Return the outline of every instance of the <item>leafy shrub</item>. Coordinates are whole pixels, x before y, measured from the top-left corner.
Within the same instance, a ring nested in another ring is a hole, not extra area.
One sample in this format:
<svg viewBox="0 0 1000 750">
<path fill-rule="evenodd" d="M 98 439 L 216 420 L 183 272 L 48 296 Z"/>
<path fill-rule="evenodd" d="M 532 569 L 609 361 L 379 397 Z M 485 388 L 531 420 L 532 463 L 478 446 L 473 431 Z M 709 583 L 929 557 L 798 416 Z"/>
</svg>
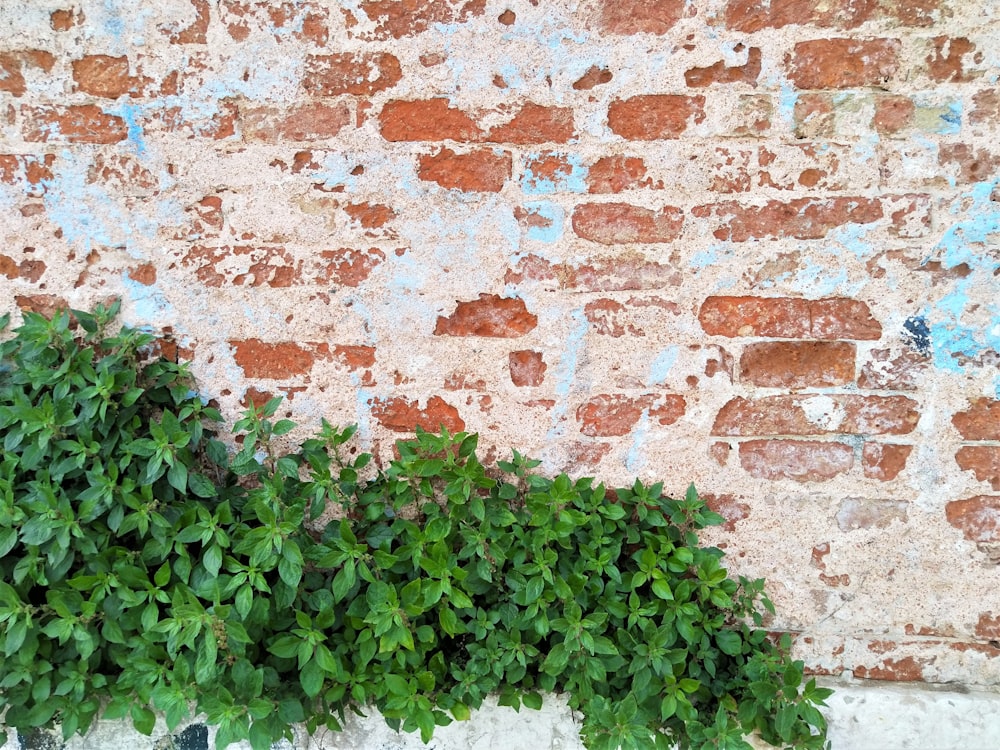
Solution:
<svg viewBox="0 0 1000 750">
<path fill-rule="evenodd" d="M 825 746 L 825 722 L 817 707 L 831 691 L 803 682 L 802 663 L 789 659 L 787 635 L 777 643 L 762 628 L 763 582 L 729 578 L 719 549 L 698 546 L 697 529 L 722 521 L 690 490 L 682 500 L 664 497 L 659 483 L 608 490 L 591 479 L 547 478 L 533 471 L 539 464 L 517 453 L 489 471 L 476 457 L 477 435 L 418 432 L 415 440 L 397 443 L 398 458 L 382 471 L 351 446 L 353 431 L 323 423 L 318 435 L 283 453 L 275 441 L 295 428 L 290 420 L 273 420 L 280 401 L 249 409 L 235 425 L 239 450 L 231 456 L 211 429 L 221 416 L 197 397 L 185 367 L 146 356 L 153 337 L 127 328 L 109 336 L 116 307 L 88 312 L 58 313 L 51 321 L 30 313 L 14 338 L 0 345 L 0 644 L 0 687 L 7 725 L 23 730 L 60 722 L 65 736 L 86 731 L 96 717 L 130 717 L 139 732 L 151 733 L 158 709 L 172 731 L 194 708 L 218 727 L 217 746 L 248 738 L 256 750 L 289 733 L 292 722 L 338 729 L 346 711 L 376 706 L 392 726 L 430 738 L 435 728 L 465 717 L 493 692 L 503 705 L 540 707 L 543 693 L 563 693 L 584 716 L 581 735 L 589 748 L 748 748 L 742 737 L 753 731 L 772 744 L 806 749 Z"/>
</svg>

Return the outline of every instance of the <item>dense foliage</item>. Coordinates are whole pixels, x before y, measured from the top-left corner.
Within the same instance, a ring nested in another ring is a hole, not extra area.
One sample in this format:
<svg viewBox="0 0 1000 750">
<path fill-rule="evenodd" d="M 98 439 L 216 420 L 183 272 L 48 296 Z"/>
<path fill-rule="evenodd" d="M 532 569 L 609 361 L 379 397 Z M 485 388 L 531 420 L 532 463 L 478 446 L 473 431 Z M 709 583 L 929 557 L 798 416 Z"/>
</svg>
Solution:
<svg viewBox="0 0 1000 750">
<path fill-rule="evenodd" d="M 22 729 L 60 723 L 66 736 L 86 731 L 96 717 L 130 717 L 138 730 L 150 734 L 158 710 L 172 730 L 195 709 L 218 726 L 218 747 L 245 738 L 262 750 L 297 723 L 338 729 L 346 711 L 375 705 L 391 724 L 429 739 L 435 727 L 466 718 L 492 692 L 505 705 L 539 707 L 544 693 L 563 693 L 584 716 L 581 734 L 589 748 L 747 748 L 742 736 L 753 731 L 772 744 L 812 749 L 825 746 L 825 721 L 817 709 L 830 692 L 802 679 L 802 665 L 760 628 L 763 582 L 729 578 L 719 549 L 698 546 L 697 529 L 722 521 L 690 490 L 680 501 L 663 496 L 660 484 L 608 490 L 592 480 L 535 474 L 538 463 L 517 454 L 489 470 L 476 458 L 477 436 L 419 433 L 414 441 L 398 443 L 398 458 L 382 471 L 351 447 L 353 430 L 328 425 L 289 452 L 275 447 L 294 423 L 274 419 L 279 401 L 248 410 L 234 427 L 239 451 L 232 455 L 211 429 L 221 418 L 194 393 L 186 368 L 148 354 L 153 337 L 128 328 L 109 333 L 117 308 L 26 316 L 23 324 L 0 348 L 0 689 L 7 725 Z"/>
</svg>

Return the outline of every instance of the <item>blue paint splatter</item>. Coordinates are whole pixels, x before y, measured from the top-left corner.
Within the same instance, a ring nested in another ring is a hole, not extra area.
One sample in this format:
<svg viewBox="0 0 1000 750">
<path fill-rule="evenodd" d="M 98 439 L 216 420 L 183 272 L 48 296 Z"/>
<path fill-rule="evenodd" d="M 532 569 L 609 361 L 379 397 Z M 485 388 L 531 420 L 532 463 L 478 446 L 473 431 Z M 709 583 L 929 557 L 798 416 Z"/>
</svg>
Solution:
<svg viewBox="0 0 1000 750">
<path fill-rule="evenodd" d="M 717 243 L 695 253 L 689 261 L 689 266 L 695 269 L 701 270 L 719 263 L 721 258 L 728 258 L 732 256 L 733 251 L 731 246 L 727 243 Z"/>
<path fill-rule="evenodd" d="M 563 155 L 564 159 L 569 168 L 569 172 L 558 169 L 551 175 L 536 175 L 531 169 L 530 164 L 543 158 L 543 154 L 536 152 L 527 154 L 526 160 L 527 164 L 520 181 L 523 192 L 527 195 L 544 195 L 559 192 L 583 193 L 587 191 L 586 179 L 589 169 L 583 164 L 581 155 L 575 154 Z"/>
<path fill-rule="evenodd" d="M 144 107 L 132 103 L 124 102 L 114 107 L 105 109 L 105 113 L 119 116 L 126 123 L 128 142 L 135 148 L 137 155 L 141 157 L 146 154 L 146 147 L 142 125 L 139 123 L 139 118 L 144 116 Z"/>
<path fill-rule="evenodd" d="M 126 298 L 131 302 L 132 310 L 137 322 L 149 325 L 162 325 L 163 320 L 176 318 L 176 310 L 163 293 L 154 285 L 143 285 L 130 277 L 124 272 L 121 279 Z"/>
<path fill-rule="evenodd" d="M 580 358 L 586 346 L 586 336 L 589 326 L 583 307 L 574 309 L 570 314 L 573 323 L 557 365 L 554 369 L 555 391 L 557 398 L 556 405 L 551 411 L 551 425 L 546 434 L 546 443 L 552 445 L 565 431 L 564 420 L 569 407 L 568 399 L 576 378 Z"/>
<path fill-rule="evenodd" d="M 525 202 L 524 207 L 529 212 L 536 215 L 548 223 L 544 225 L 529 225 L 526 230 L 526 235 L 530 239 L 548 243 L 554 243 L 562 236 L 565 217 L 565 211 L 560 205 L 547 201 Z"/>
<path fill-rule="evenodd" d="M 677 360 L 679 351 L 677 345 L 671 345 L 660 353 L 652 363 L 649 374 L 647 378 L 647 385 L 650 386 L 662 384 Z"/>
</svg>

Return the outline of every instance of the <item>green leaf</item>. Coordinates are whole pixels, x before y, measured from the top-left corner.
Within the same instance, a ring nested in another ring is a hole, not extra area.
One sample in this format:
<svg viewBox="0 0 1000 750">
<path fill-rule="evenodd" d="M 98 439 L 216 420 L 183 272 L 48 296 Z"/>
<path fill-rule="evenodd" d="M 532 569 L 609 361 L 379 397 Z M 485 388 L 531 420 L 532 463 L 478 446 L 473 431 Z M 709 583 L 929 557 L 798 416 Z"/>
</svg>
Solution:
<svg viewBox="0 0 1000 750">
<path fill-rule="evenodd" d="M 300 677 L 300 683 L 307 696 L 314 698 L 319 695 L 323 687 L 324 677 L 323 671 L 315 659 L 306 663 L 301 670 Z"/>
<path fill-rule="evenodd" d="M 296 655 L 300 641 L 298 637 L 291 635 L 278 636 L 268 647 L 268 651 L 281 658 L 291 658 Z"/>
<path fill-rule="evenodd" d="M 654 579 L 651 585 L 651 588 L 653 592 L 658 598 L 669 601 L 673 601 L 674 597 L 670 587 L 666 580 L 660 579 Z"/>
<path fill-rule="evenodd" d="M 154 712 L 147 708 L 137 703 L 132 705 L 130 713 L 134 728 L 141 734 L 147 736 L 151 735 L 155 726 L 155 722 L 156 718 Z"/>
<path fill-rule="evenodd" d="M 187 479 L 188 486 L 192 493 L 198 497 L 206 499 L 216 497 L 218 493 L 214 483 L 204 475 L 199 473 L 189 473 Z"/>
<path fill-rule="evenodd" d="M 736 656 L 741 653 L 743 642 L 741 635 L 736 632 L 728 630 L 721 630 L 715 634 L 715 640 L 721 650 L 725 653 L 731 656 Z"/>
<path fill-rule="evenodd" d="M 522 704 L 531 709 L 538 710 L 542 709 L 543 701 L 541 696 L 537 693 L 524 693 L 521 697 Z"/>
<path fill-rule="evenodd" d="M 181 460 L 175 460 L 167 472 L 167 478 L 170 485 L 175 488 L 178 492 L 185 493 L 187 488 L 188 472 L 187 466 Z"/>
</svg>

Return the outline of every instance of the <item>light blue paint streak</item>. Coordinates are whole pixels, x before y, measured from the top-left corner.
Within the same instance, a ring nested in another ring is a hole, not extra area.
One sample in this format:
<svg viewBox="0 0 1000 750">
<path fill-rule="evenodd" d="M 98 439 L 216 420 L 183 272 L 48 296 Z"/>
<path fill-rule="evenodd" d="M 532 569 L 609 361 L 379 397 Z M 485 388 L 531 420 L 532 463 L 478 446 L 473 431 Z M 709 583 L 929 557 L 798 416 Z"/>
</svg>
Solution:
<svg viewBox="0 0 1000 750">
<path fill-rule="evenodd" d="M 131 302 L 133 313 L 136 318 L 135 324 L 141 324 L 158 327 L 163 319 L 176 319 L 176 310 L 163 293 L 156 285 L 144 285 L 129 277 L 127 273 L 122 273 L 121 282 L 127 299 Z"/>
<path fill-rule="evenodd" d="M 723 259 L 731 258 L 733 253 L 732 247 L 727 243 L 717 243 L 695 253 L 689 261 L 689 266 L 694 269 L 701 270 L 717 264 Z"/>
<path fill-rule="evenodd" d="M 662 384 L 665 380 L 678 358 L 679 350 L 676 345 L 671 345 L 661 352 L 652 363 L 649 374 L 647 378 L 647 385 L 650 386 Z"/>
<path fill-rule="evenodd" d="M 107 191 L 97 185 L 88 183 L 87 174 L 92 162 L 89 156 L 65 150 L 60 154 L 61 164 L 52 180 L 44 180 L 45 194 L 43 198 L 49 220 L 56 224 L 63 231 L 63 239 L 69 244 L 82 243 L 88 250 L 94 245 L 120 245 L 124 239 L 120 233 L 127 235 L 130 231 L 130 217 Z"/>
<path fill-rule="evenodd" d="M 831 242 L 837 244 L 853 254 L 858 260 L 863 260 L 871 257 L 876 253 L 877 249 L 875 245 L 867 239 L 868 235 L 877 229 L 877 225 L 873 223 L 866 224 L 856 223 L 850 223 L 836 228 L 828 232 L 827 239 Z M 839 262 L 836 257 L 839 253 L 833 250 L 834 262 Z"/>
<path fill-rule="evenodd" d="M 784 126 L 790 130 L 794 127 L 794 112 L 798 97 L 797 91 L 785 80 L 780 86 L 778 100 L 778 115 Z"/>
<path fill-rule="evenodd" d="M 529 201 L 524 204 L 525 209 L 536 214 L 550 222 L 548 226 L 528 226 L 526 232 L 528 239 L 549 243 L 557 242 L 563 235 L 565 216 L 565 212 L 562 207 L 554 203 L 546 201 Z"/>
<path fill-rule="evenodd" d="M 126 123 L 128 141 L 135 149 L 138 156 L 145 156 L 147 149 L 142 126 L 138 119 L 144 115 L 144 107 L 128 102 L 123 102 L 115 106 L 104 110 L 107 114 L 119 116 Z"/>
<path fill-rule="evenodd" d="M 644 453 L 644 448 L 649 432 L 649 408 L 643 410 L 642 414 L 632 433 L 632 442 L 626 456 L 625 464 L 628 471 L 633 474 L 638 474 L 647 462 Z"/>
<path fill-rule="evenodd" d="M 579 154 L 569 154 L 564 157 L 570 168 L 568 173 L 557 171 L 552 177 L 535 175 L 527 165 L 521 179 L 521 187 L 525 195 L 546 195 L 560 192 L 583 193 L 587 192 L 586 178 L 589 170 L 583 163 L 582 158 Z M 526 161 L 529 163 L 541 159 L 543 155 L 538 152 L 527 154 Z"/>
</svg>

